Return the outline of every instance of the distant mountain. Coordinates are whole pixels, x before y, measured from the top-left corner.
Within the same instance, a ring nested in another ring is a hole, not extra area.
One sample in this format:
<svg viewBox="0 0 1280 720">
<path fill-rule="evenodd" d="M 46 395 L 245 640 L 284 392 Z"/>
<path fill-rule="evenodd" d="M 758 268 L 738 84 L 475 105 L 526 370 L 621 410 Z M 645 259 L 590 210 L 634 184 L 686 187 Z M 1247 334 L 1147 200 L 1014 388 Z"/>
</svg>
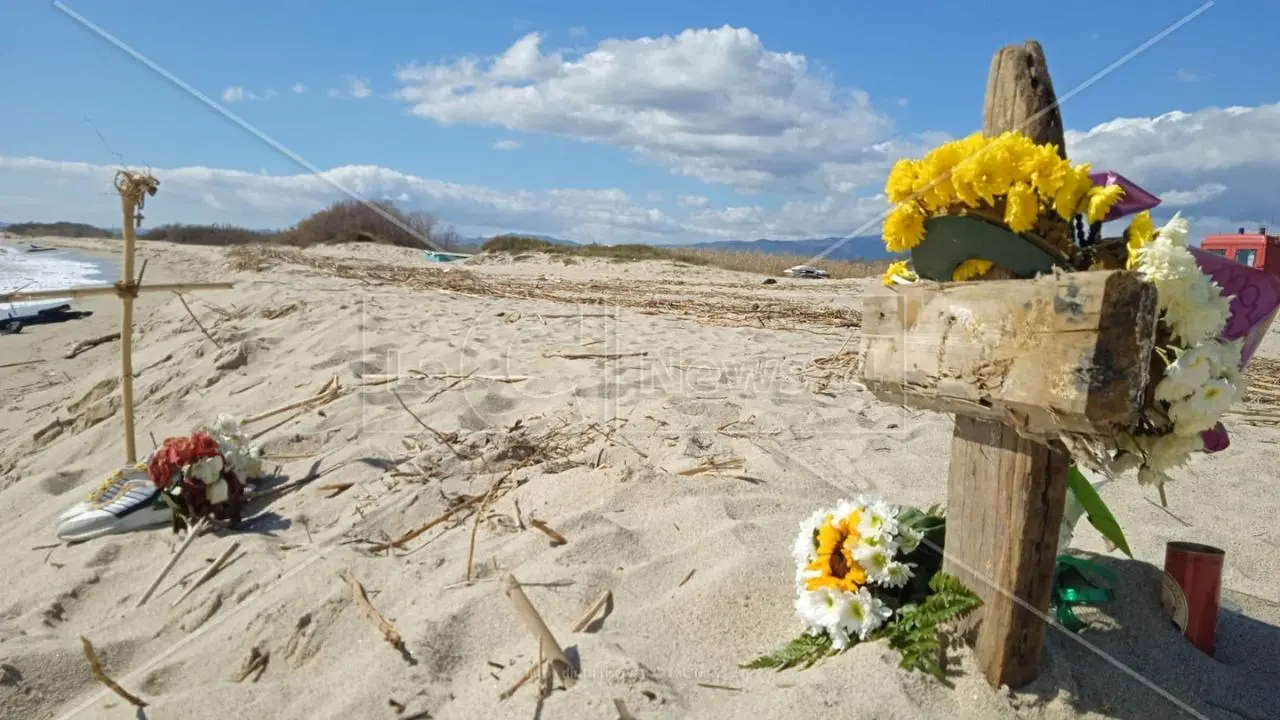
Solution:
<svg viewBox="0 0 1280 720">
<path fill-rule="evenodd" d="M 824 258 L 834 260 L 884 260 L 894 256 L 885 249 L 881 236 L 855 236 L 846 240 L 840 237 L 834 237 L 798 240 L 778 240 L 760 239 L 749 241 L 729 241 L 697 243 L 675 246 L 683 248 L 711 250 L 723 252 L 755 253 L 773 255 L 789 255 L 813 257 L 831 250 Z"/>
</svg>

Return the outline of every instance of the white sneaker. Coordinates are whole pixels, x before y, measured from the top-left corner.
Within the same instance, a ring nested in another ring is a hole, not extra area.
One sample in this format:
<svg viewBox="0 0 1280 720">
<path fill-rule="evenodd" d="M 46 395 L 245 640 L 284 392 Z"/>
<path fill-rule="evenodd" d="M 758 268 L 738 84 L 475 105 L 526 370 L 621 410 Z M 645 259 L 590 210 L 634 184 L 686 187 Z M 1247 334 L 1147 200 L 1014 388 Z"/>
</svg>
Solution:
<svg viewBox="0 0 1280 720">
<path fill-rule="evenodd" d="M 137 465 L 132 469 L 115 473 L 93 492 L 88 501 L 79 503 L 59 516 L 56 535 L 63 542 L 79 542 L 110 534 L 120 533 L 143 528 L 166 526 L 172 522 L 172 512 L 160 496 L 160 491 L 150 482 L 145 465 Z"/>
</svg>

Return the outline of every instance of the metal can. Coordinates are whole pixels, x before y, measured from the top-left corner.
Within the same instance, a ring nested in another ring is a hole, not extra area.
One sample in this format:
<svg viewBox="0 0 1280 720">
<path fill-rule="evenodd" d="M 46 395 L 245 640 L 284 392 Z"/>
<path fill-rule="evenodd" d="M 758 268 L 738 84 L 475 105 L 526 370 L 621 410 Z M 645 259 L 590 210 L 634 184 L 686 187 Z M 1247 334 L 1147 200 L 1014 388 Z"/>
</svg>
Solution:
<svg viewBox="0 0 1280 720">
<path fill-rule="evenodd" d="M 1165 611 L 1183 634 L 1194 646 L 1210 656 L 1214 656 L 1217 624 L 1220 606 L 1222 573 L 1225 551 L 1208 545 L 1188 542 L 1168 542 L 1166 546 L 1165 573 L 1162 585 L 1161 600 Z"/>
</svg>

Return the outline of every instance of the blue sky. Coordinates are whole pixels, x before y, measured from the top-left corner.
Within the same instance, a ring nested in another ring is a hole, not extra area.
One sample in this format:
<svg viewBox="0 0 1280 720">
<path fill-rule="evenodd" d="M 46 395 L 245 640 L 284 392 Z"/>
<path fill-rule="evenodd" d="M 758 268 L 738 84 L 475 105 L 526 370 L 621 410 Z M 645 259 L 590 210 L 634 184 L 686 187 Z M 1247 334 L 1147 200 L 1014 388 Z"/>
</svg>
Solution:
<svg viewBox="0 0 1280 720">
<path fill-rule="evenodd" d="M 753 2 L 538 3 L 300 2 L 143 3 L 132 0 L 68 0 L 70 8 L 346 185 L 438 216 L 466 234 L 522 230 L 587 240 L 664 242 L 842 235 L 874 221 L 885 205 L 878 195 L 892 159 L 976 130 L 990 57 L 1001 45 L 1034 37 L 1044 45 L 1059 97 L 1206 3 L 1185 0 L 1081 6 L 1078 22 L 1062 22 L 1067 8 L 1058 3 L 975 2 L 928 5 L 876 2 L 786 4 Z M 287 225 L 340 195 L 298 165 L 44 0 L 17 0 L 0 7 L 0 69 L 7 82 L 0 104 L 0 219 L 113 221 L 110 169 L 120 161 L 153 166 L 164 183 L 150 210 L 151 221 L 229 222 L 259 227 Z M 1269 190 L 1280 177 L 1280 68 L 1268 39 L 1252 30 L 1276 26 L 1280 4 L 1222 0 L 1063 103 L 1070 155 L 1136 179 L 1208 231 L 1270 221 Z"/>
</svg>

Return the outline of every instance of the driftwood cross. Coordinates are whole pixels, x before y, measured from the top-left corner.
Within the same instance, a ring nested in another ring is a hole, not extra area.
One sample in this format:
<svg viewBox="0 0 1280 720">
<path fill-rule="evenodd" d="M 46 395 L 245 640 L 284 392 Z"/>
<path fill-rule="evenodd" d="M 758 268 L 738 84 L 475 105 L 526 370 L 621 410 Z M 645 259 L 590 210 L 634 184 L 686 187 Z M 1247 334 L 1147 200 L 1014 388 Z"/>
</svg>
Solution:
<svg viewBox="0 0 1280 720">
<path fill-rule="evenodd" d="M 955 414 L 948 475 L 948 516 L 944 570 L 958 577 L 984 600 L 969 636 L 982 670 L 991 685 L 1017 687 L 1035 679 L 1047 626 L 1059 530 L 1063 515 L 1070 458 L 1060 437 L 1110 437 L 1134 427 L 1144 404 L 1156 324 L 1156 289 L 1129 271 L 1100 271 L 1049 275 L 1034 279 L 912 285 L 871 291 L 865 300 L 862 380 L 877 397 L 890 403 Z M 1038 143 L 1055 142 L 1065 155 L 1062 122 L 1040 44 L 1004 47 L 994 57 L 986 93 L 983 131 L 989 136 L 1016 129 Z"/>
</svg>

